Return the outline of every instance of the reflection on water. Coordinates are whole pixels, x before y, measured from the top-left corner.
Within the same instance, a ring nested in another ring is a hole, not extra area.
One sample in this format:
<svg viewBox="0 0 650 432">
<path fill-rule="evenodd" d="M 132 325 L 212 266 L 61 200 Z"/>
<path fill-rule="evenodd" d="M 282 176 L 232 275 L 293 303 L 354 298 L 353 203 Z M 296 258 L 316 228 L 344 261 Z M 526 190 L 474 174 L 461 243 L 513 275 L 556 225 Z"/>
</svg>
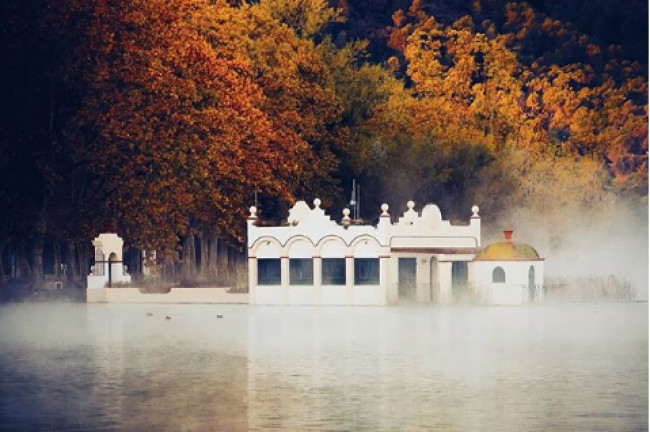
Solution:
<svg viewBox="0 0 650 432">
<path fill-rule="evenodd" d="M 0 306 L 0 430 L 154 430 L 158 431 L 319 430 L 513 430 L 648 430 L 648 307 L 640 304 L 546 305 L 522 307 L 371 308 L 263 307 L 228 305 L 128 305 L 38 304 Z"/>
</svg>

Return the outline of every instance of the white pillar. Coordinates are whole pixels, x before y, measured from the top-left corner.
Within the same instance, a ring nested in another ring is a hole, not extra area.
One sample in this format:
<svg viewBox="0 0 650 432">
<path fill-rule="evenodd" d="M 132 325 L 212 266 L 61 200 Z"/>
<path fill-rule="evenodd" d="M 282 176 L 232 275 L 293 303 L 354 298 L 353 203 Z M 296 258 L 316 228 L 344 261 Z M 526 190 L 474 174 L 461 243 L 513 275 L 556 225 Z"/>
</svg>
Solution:
<svg viewBox="0 0 650 432">
<path fill-rule="evenodd" d="M 257 271 L 257 258 L 248 256 L 248 272 L 249 294 L 249 304 L 257 304 L 257 298 L 256 300 L 257 290 L 257 278 L 258 280 Z"/>
<path fill-rule="evenodd" d="M 426 257 L 418 256 L 416 259 L 416 299 L 418 303 L 427 303 L 431 301 L 430 295 L 431 291 L 430 282 L 430 257 Z"/>
<path fill-rule="evenodd" d="M 380 268 L 380 283 L 381 291 L 383 294 L 383 299 L 385 304 L 391 304 L 390 286 L 389 273 L 390 260 L 390 256 L 380 256 L 379 262 Z"/>
<path fill-rule="evenodd" d="M 389 304 L 394 304 L 398 303 L 399 299 L 398 286 L 398 256 L 393 256 L 388 259 L 388 271 L 387 284 L 388 296 L 387 296 Z"/>
<path fill-rule="evenodd" d="M 439 302 L 442 304 L 447 304 L 451 303 L 453 299 L 452 294 L 452 261 L 438 261 L 438 277 L 440 293 Z"/>
<path fill-rule="evenodd" d="M 281 280 L 282 304 L 289 304 L 289 289 L 290 273 L 289 256 L 284 256 L 286 257 L 281 257 Z"/>
<path fill-rule="evenodd" d="M 347 297 L 346 295 L 347 300 L 346 303 L 351 306 L 354 302 L 354 258 L 350 256 L 345 257 L 346 263 L 346 291 Z"/>
</svg>

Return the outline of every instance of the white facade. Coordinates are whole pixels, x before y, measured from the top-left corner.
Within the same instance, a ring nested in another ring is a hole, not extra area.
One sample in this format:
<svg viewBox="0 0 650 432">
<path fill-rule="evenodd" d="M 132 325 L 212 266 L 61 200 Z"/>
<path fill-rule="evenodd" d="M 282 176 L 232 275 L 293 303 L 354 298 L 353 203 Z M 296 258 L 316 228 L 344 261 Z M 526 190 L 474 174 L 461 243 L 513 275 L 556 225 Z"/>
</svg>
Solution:
<svg viewBox="0 0 650 432">
<path fill-rule="evenodd" d="M 543 279 L 544 261 L 540 259 L 535 261 L 527 260 L 505 260 L 475 261 L 473 264 L 475 272 L 475 285 L 477 289 L 477 297 L 481 303 L 496 305 L 512 305 L 542 301 L 544 296 L 543 287 Z M 495 277 L 495 272 L 499 272 L 499 268 L 503 270 L 504 282 Z"/>
<path fill-rule="evenodd" d="M 126 272 L 126 268 L 123 264 L 123 240 L 117 234 L 111 233 L 102 233 L 96 238 L 92 242 L 95 249 L 95 264 L 87 278 L 87 289 L 101 289 L 107 286 L 118 283 L 131 283 L 131 276 Z"/>
<path fill-rule="evenodd" d="M 467 225 L 456 226 L 443 219 L 437 206 L 430 204 L 424 207 L 421 215 L 415 211 L 413 202 L 408 202 L 406 211 L 396 224 L 392 224 L 385 203 L 377 225 L 356 225 L 349 219 L 349 210 L 345 209 L 341 224 L 334 222 L 320 207 L 320 200 L 316 199 L 312 209 L 303 201 L 298 201 L 290 211 L 286 226 L 258 227 L 257 211 L 253 206 L 248 221 L 248 246 L 250 303 L 257 304 L 313 305 L 382 305 L 395 303 L 399 301 L 449 303 L 453 300 L 455 290 L 466 289 L 471 285 L 469 266 L 481 246 L 481 228 L 478 207 L 473 207 L 473 213 Z"/>
<path fill-rule="evenodd" d="M 403 215 L 393 224 L 388 213 L 388 205 L 384 204 L 376 226 L 355 224 L 349 217 L 350 211 L 345 208 L 341 223 L 334 222 L 320 206 L 320 200 L 315 198 L 313 209 L 301 200 L 290 210 L 286 225 L 279 226 L 263 226 L 259 223 L 256 208 L 251 207 L 247 224 L 249 292 L 247 298 L 228 296 L 228 302 L 247 300 L 250 304 L 283 305 L 358 305 L 375 306 L 399 303 L 424 303 L 445 304 L 462 301 L 499 305 L 521 304 L 543 300 L 544 261 L 530 245 L 511 242 L 512 231 L 505 231 L 506 239 L 483 248 L 481 242 L 481 221 L 477 206 L 472 207 L 472 214 L 467 224 L 453 225 L 443 218 L 437 206 L 428 203 L 419 214 L 414 209 L 414 203 L 410 200 Z M 134 293 L 109 294 L 110 286 L 132 281 L 123 264 L 123 240 L 115 234 L 105 233 L 95 238 L 95 264 L 88 278 L 88 302 L 127 301 L 135 296 L 144 300 L 150 294 Z M 196 302 L 222 302 L 223 296 L 194 289 L 186 289 L 173 295 L 161 294 L 165 301 Z"/>
</svg>

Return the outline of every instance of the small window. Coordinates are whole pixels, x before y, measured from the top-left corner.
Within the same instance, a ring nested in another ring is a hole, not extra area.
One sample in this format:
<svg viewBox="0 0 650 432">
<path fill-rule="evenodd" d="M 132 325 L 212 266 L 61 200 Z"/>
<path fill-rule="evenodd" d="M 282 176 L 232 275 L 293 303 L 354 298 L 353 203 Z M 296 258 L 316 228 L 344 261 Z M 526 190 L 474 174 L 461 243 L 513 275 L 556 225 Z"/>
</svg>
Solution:
<svg viewBox="0 0 650 432">
<path fill-rule="evenodd" d="M 309 258 L 310 259 L 290 259 L 290 285 L 313 285 L 313 260 Z"/>
<path fill-rule="evenodd" d="M 492 278 L 492 282 L 495 283 L 505 283 L 505 273 L 504 269 L 500 267 L 496 267 L 493 271 Z"/>
<path fill-rule="evenodd" d="M 358 258 L 354 260 L 354 278 L 355 285 L 379 285 L 379 258 Z"/>
<path fill-rule="evenodd" d="M 257 259 L 258 273 L 258 285 L 281 285 L 281 266 L 280 259 Z"/>
<path fill-rule="evenodd" d="M 346 264 L 344 258 L 324 258 L 322 261 L 322 285 L 346 285 Z"/>
</svg>

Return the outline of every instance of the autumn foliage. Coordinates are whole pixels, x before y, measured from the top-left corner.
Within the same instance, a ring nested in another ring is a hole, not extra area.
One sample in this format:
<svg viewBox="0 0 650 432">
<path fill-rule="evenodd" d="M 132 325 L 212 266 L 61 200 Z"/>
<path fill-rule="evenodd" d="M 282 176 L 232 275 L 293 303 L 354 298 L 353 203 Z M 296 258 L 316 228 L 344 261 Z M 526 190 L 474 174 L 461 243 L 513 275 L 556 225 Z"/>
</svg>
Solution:
<svg viewBox="0 0 650 432">
<path fill-rule="evenodd" d="M 364 217 L 373 218 L 381 201 L 399 209 L 407 199 L 441 204 L 448 218 L 465 218 L 471 205 L 477 203 L 488 220 L 510 215 L 514 207 L 534 210 L 553 231 L 570 210 L 587 211 L 627 200 L 647 206 L 648 137 L 647 66 L 626 58 L 620 46 L 602 43 L 565 22 L 523 2 L 475 1 L 454 9 L 453 3 L 379 2 L 366 14 L 384 14 L 387 22 L 372 29 L 358 18 L 365 3 L 291 0 L 232 1 L 220 0 L 36 0 L 7 2 L 1 55 L 10 60 L 3 88 L 9 108 L 0 139 L 8 151 L 0 153 L 2 216 L 0 254 L 23 255 L 25 267 L 41 268 L 45 241 L 82 276 L 89 238 L 104 230 L 118 230 L 132 248 L 164 250 L 166 259 L 196 267 L 196 253 L 206 262 L 216 241 L 241 245 L 246 210 L 258 196 L 263 217 L 274 218 L 294 199 L 320 197 L 337 211 L 344 207 L 352 177 L 359 179 L 364 191 Z M 25 175 L 26 186 L 13 187 L 9 180 Z M 359 25 L 368 41 L 356 38 L 353 23 Z"/>
</svg>

